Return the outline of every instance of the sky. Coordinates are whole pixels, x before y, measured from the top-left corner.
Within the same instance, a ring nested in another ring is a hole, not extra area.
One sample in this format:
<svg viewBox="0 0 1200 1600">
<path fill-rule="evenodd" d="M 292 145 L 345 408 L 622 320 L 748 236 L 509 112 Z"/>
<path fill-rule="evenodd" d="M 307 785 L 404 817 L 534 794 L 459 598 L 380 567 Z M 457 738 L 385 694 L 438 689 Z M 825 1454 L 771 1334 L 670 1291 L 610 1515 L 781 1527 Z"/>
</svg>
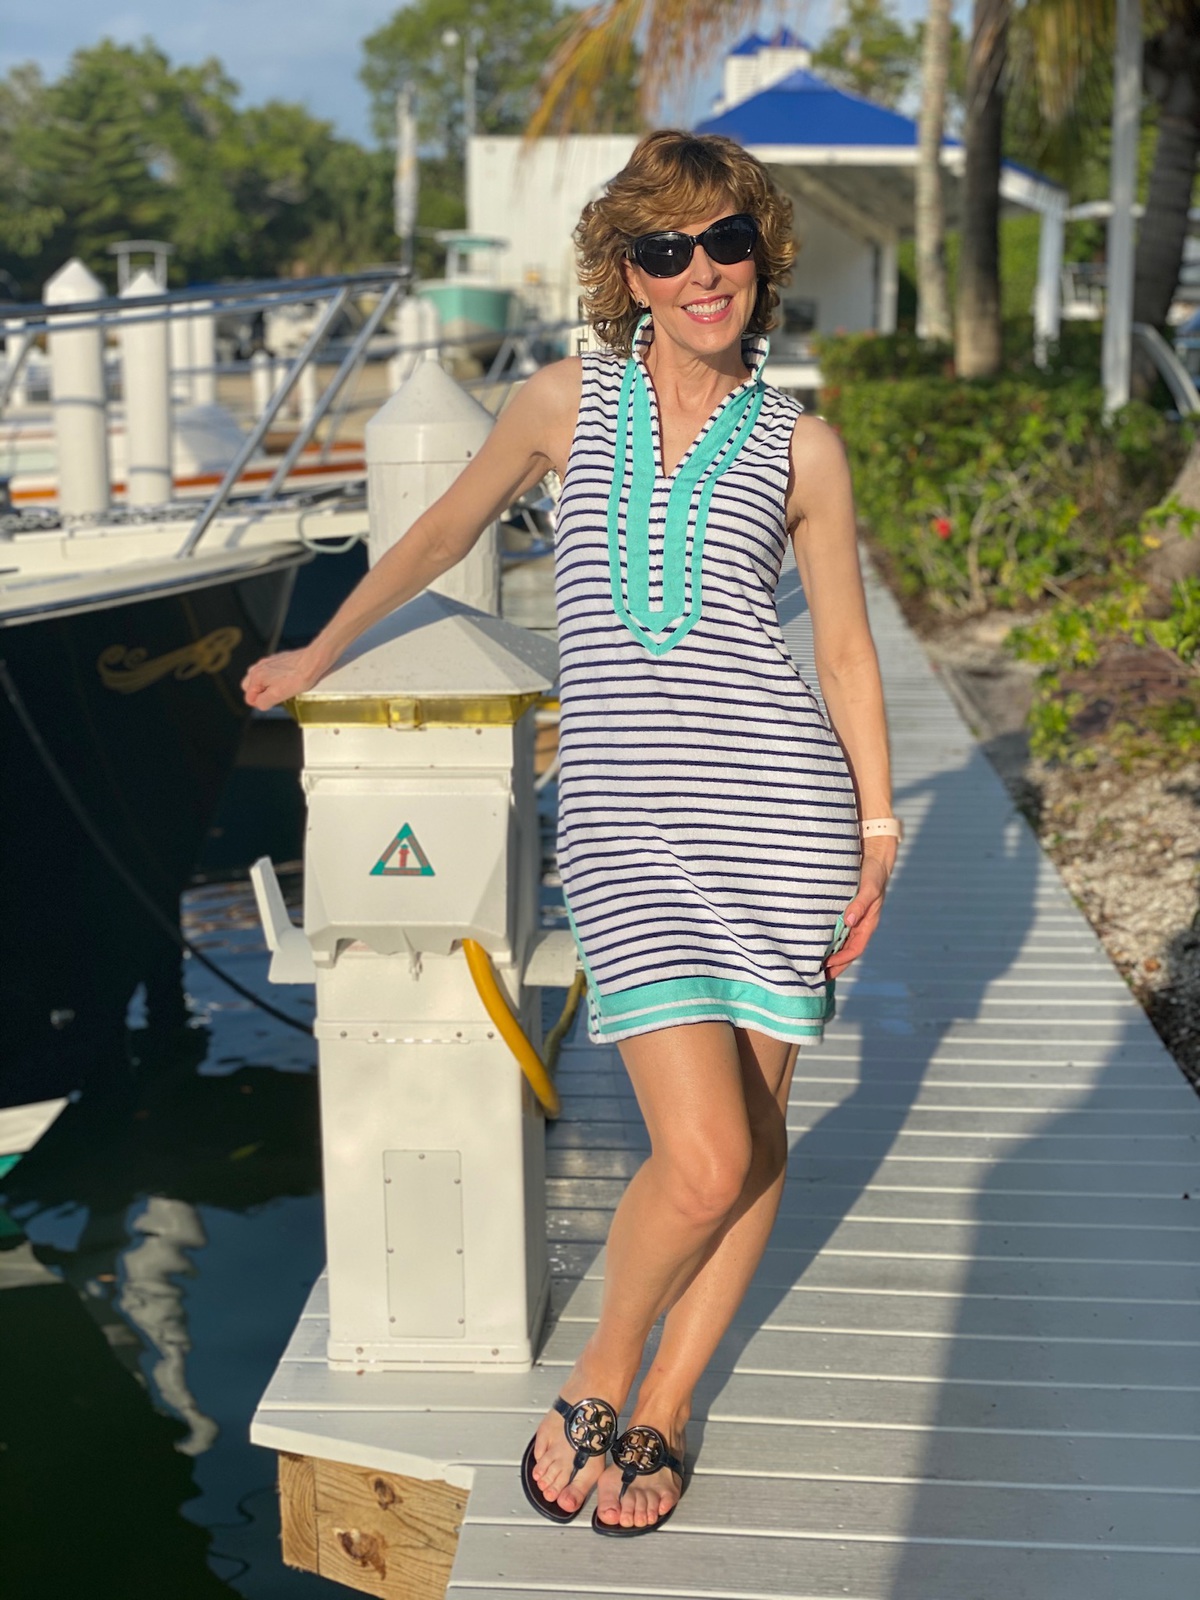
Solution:
<svg viewBox="0 0 1200 1600">
<path fill-rule="evenodd" d="M 60 74 L 74 51 L 108 37 L 125 44 L 152 38 L 176 64 L 217 57 L 240 85 L 246 105 L 276 98 L 302 102 L 313 114 L 329 120 L 346 136 L 369 143 L 367 95 L 356 77 L 361 60 L 361 41 L 389 18 L 397 8 L 395 0 L 310 0 L 194 0 L 183 6 L 176 0 L 56 0 L 53 5 L 36 7 L 5 0 L 0 28 L 0 74 L 21 62 L 34 61 L 50 79 Z M 763 13 L 765 22 L 778 17 L 811 42 L 818 42 L 839 9 L 838 0 L 796 0 Z M 720 81 L 718 61 L 694 85 L 674 114 L 691 123 L 707 113 Z M 924 14 L 924 0 L 896 0 L 895 8 L 907 23 Z"/>
</svg>

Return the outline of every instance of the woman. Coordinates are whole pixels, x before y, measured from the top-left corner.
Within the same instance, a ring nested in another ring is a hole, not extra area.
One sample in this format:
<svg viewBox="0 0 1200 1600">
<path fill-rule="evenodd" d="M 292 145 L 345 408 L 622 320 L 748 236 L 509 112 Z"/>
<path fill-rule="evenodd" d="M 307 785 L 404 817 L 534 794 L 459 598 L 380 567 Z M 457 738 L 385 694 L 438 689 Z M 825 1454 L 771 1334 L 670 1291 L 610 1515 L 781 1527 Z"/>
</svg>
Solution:
<svg viewBox="0 0 1200 1600">
<path fill-rule="evenodd" d="M 780 1201 L 787 1156 L 785 1109 L 800 1040 L 818 1038 L 833 1010 L 834 979 L 863 952 L 877 925 L 901 830 L 891 815 L 888 740 L 877 659 L 867 620 L 847 463 L 835 432 L 760 379 L 777 289 L 793 258 L 790 206 L 758 162 L 731 141 L 664 130 L 647 136 L 601 197 L 586 207 L 575 236 L 589 317 L 607 352 L 556 362 L 531 376 L 452 488 L 385 554 L 308 649 L 258 662 L 243 685 L 250 705 L 268 707 L 315 684 L 356 636 L 461 559 L 496 515 L 552 470 L 563 480 L 555 542 L 560 671 L 559 863 L 569 915 L 588 978 L 588 1033 L 593 1042 L 617 1042 L 650 1135 L 652 1153 L 630 1182 L 611 1223 L 599 1323 L 526 1451 L 520 1476 L 529 1502 L 552 1521 L 572 1521 L 596 1485 L 595 1531 L 628 1538 L 662 1526 L 683 1493 L 684 1431 L 695 1387 L 730 1324 L 766 1246 Z M 795 670 L 781 633 L 773 597 L 789 536 L 812 616 L 817 670 L 828 716 Z M 616 1433 L 654 1324 L 666 1321 L 621 1435 Z"/>
</svg>

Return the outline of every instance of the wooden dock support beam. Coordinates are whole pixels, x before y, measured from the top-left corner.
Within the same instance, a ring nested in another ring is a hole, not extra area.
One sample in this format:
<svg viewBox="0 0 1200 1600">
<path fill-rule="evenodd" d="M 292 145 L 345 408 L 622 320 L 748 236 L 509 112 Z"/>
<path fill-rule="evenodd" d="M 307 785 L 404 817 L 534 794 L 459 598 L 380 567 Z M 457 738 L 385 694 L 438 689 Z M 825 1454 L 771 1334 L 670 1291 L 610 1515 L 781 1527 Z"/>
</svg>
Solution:
<svg viewBox="0 0 1200 1600">
<path fill-rule="evenodd" d="M 383 1600 L 444 1600 L 469 1491 L 441 1481 L 414 1479 L 359 1466 L 288 1453 L 279 1453 L 279 1484 L 283 1561 Z"/>
</svg>

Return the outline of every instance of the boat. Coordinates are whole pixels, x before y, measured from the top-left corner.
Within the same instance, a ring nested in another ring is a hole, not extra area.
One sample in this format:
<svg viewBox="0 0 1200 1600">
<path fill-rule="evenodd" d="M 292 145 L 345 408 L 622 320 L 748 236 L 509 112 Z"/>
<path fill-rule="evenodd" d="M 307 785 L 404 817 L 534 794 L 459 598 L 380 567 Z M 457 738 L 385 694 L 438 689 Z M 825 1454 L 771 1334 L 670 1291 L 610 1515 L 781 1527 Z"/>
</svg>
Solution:
<svg viewBox="0 0 1200 1600">
<path fill-rule="evenodd" d="M 497 281 L 498 252 L 507 247 L 508 240 L 462 230 L 438 230 L 435 239 L 447 249 L 445 276 L 443 280 L 422 280 L 417 293 L 435 305 L 439 314 L 443 343 L 484 364 L 497 354 L 519 311 L 519 301 L 514 289 L 502 287 Z"/>
<path fill-rule="evenodd" d="M 0 1106 L 52 1103 L 86 1084 L 90 1071 L 123 1056 L 127 1010 L 140 986 L 148 1027 L 172 1031 L 191 1022 L 183 992 L 178 922 L 180 894 L 191 879 L 250 716 L 239 686 L 250 663 L 277 647 L 300 574 L 318 564 L 320 549 L 355 546 L 367 532 L 365 481 L 336 460 L 297 480 L 292 471 L 403 284 L 400 268 L 338 278 L 236 286 L 238 304 L 320 303 L 324 315 L 217 485 L 155 505 L 103 502 L 90 510 L 0 501 L 0 887 L 6 912 L 0 928 Z M 303 427 L 265 482 L 242 479 L 281 409 L 348 296 L 364 288 L 376 294 L 376 306 Z M 90 331 L 101 339 L 131 313 L 129 299 L 101 299 L 83 304 L 0 307 L 12 352 Z M 178 315 L 188 291 L 163 292 L 140 301 L 139 316 Z M 58 460 L 67 459 L 79 442 L 59 431 Z M 103 404 L 88 425 L 104 429 Z"/>
</svg>

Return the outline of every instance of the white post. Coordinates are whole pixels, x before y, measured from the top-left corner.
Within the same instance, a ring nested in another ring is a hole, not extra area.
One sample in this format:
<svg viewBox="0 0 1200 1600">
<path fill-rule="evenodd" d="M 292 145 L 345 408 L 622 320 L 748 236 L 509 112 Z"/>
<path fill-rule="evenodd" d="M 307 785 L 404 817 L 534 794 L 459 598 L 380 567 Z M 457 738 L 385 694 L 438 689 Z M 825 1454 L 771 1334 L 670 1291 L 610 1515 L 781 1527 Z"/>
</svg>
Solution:
<svg viewBox="0 0 1200 1600">
<path fill-rule="evenodd" d="M 56 435 L 59 509 L 65 516 L 101 513 L 109 507 L 110 491 L 103 334 L 99 325 L 71 331 L 69 319 L 55 317 L 49 337 L 52 400 Z M 81 261 L 73 257 L 44 285 L 43 296 L 46 305 L 80 303 L 105 298 L 105 288 Z"/>
<path fill-rule="evenodd" d="M 24 324 L 18 321 L 12 321 L 5 326 L 5 364 L 8 369 L 20 357 L 25 337 Z M 9 405 L 12 412 L 26 409 L 28 405 L 28 386 L 29 360 L 27 356 L 10 392 Z"/>
<path fill-rule="evenodd" d="M 877 317 L 877 329 L 880 334 L 893 334 L 896 330 L 898 291 L 898 264 L 897 245 L 894 239 L 880 244 L 878 257 L 879 271 Z"/>
<path fill-rule="evenodd" d="M 1108 229 L 1106 303 L 1102 363 L 1106 413 L 1111 413 L 1128 402 L 1130 391 L 1134 274 L 1134 207 L 1140 114 L 1142 35 L 1140 0 L 1117 0 L 1117 45 L 1115 53 L 1110 196 L 1112 208 Z"/>
<path fill-rule="evenodd" d="M 273 391 L 273 366 L 271 358 L 265 350 L 259 349 L 252 353 L 250 361 L 253 412 L 255 420 L 261 418 L 270 402 Z"/>
<path fill-rule="evenodd" d="M 192 368 L 195 364 L 192 343 L 192 320 L 177 310 L 170 318 L 170 361 L 172 372 L 172 393 L 176 402 L 185 407 L 194 403 Z"/>
<path fill-rule="evenodd" d="M 135 324 L 122 328 L 122 377 L 125 407 L 127 468 L 126 473 L 126 500 L 131 505 L 159 505 L 171 500 L 173 485 L 171 466 L 171 407 L 168 320 L 164 312 L 154 321 Z M 162 292 L 151 270 L 143 268 L 133 277 L 121 295 L 132 300 Z"/>
<path fill-rule="evenodd" d="M 371 564 L 407 532 L 419 515 L 443 494 L 484 442 L 495 419 L 435 362 L 421 361 L 400 390 L 373 416 L 365 431 L 370 529 L 368 554 Z M 500 556 L 496 525 L 487 528 L 466 557 L 429 586 L 432 590 L 498 616 L 500 609 Z"/>
<path fill-rule="evenodd" d="M 1039 238 L 1038 270 L 1034 301 L 1034 318 L 1035 334 L 1034 353 L 1035 363 L 1040 367 L 1046 364 L 1049 344 L 1058 340 L 1061 328 L 1061 280 L 1065 225 L 1065 203 L 1057 202 L 1041 212 Z"/>
<path fill-rule="evenodd" d="M 311 361 L 302 369 L 297 383 L 298 405 L 298 419 L 302 428 L 310 421 L 316 408 L 319 397 L 318 375 L 315 362 Z"/>
<path fill-rule="evenodd" d="M 422 307 L 430 303 L 411 295 L 400 302 L 394 321 L 396 337 L 401 348 L 390 358 L 388 366 L 388 391 L 394 394 L 404 383 L 422 358 L 421 353 L 413 347 L 422 343 L 425 320 Z"/>
<path fill-rule="evenodd" d="M 197 406 L 214 405 L 217 401 L 216 348 L 216 317 L 209 311 L 198 312 L 191 320 L 192 332 L 191 341 L 194 369 L 192 383 L 192 403 Z"/>
<path fill-rule="evenodd" d="M 438 361 L 440 353 L 437 347 L 441 332 L 441 318 L 437 305 L 431 300 L 418 298 L 420 342 L 424 347 L 424 359 L 428 361 Z"/>
</svg>

